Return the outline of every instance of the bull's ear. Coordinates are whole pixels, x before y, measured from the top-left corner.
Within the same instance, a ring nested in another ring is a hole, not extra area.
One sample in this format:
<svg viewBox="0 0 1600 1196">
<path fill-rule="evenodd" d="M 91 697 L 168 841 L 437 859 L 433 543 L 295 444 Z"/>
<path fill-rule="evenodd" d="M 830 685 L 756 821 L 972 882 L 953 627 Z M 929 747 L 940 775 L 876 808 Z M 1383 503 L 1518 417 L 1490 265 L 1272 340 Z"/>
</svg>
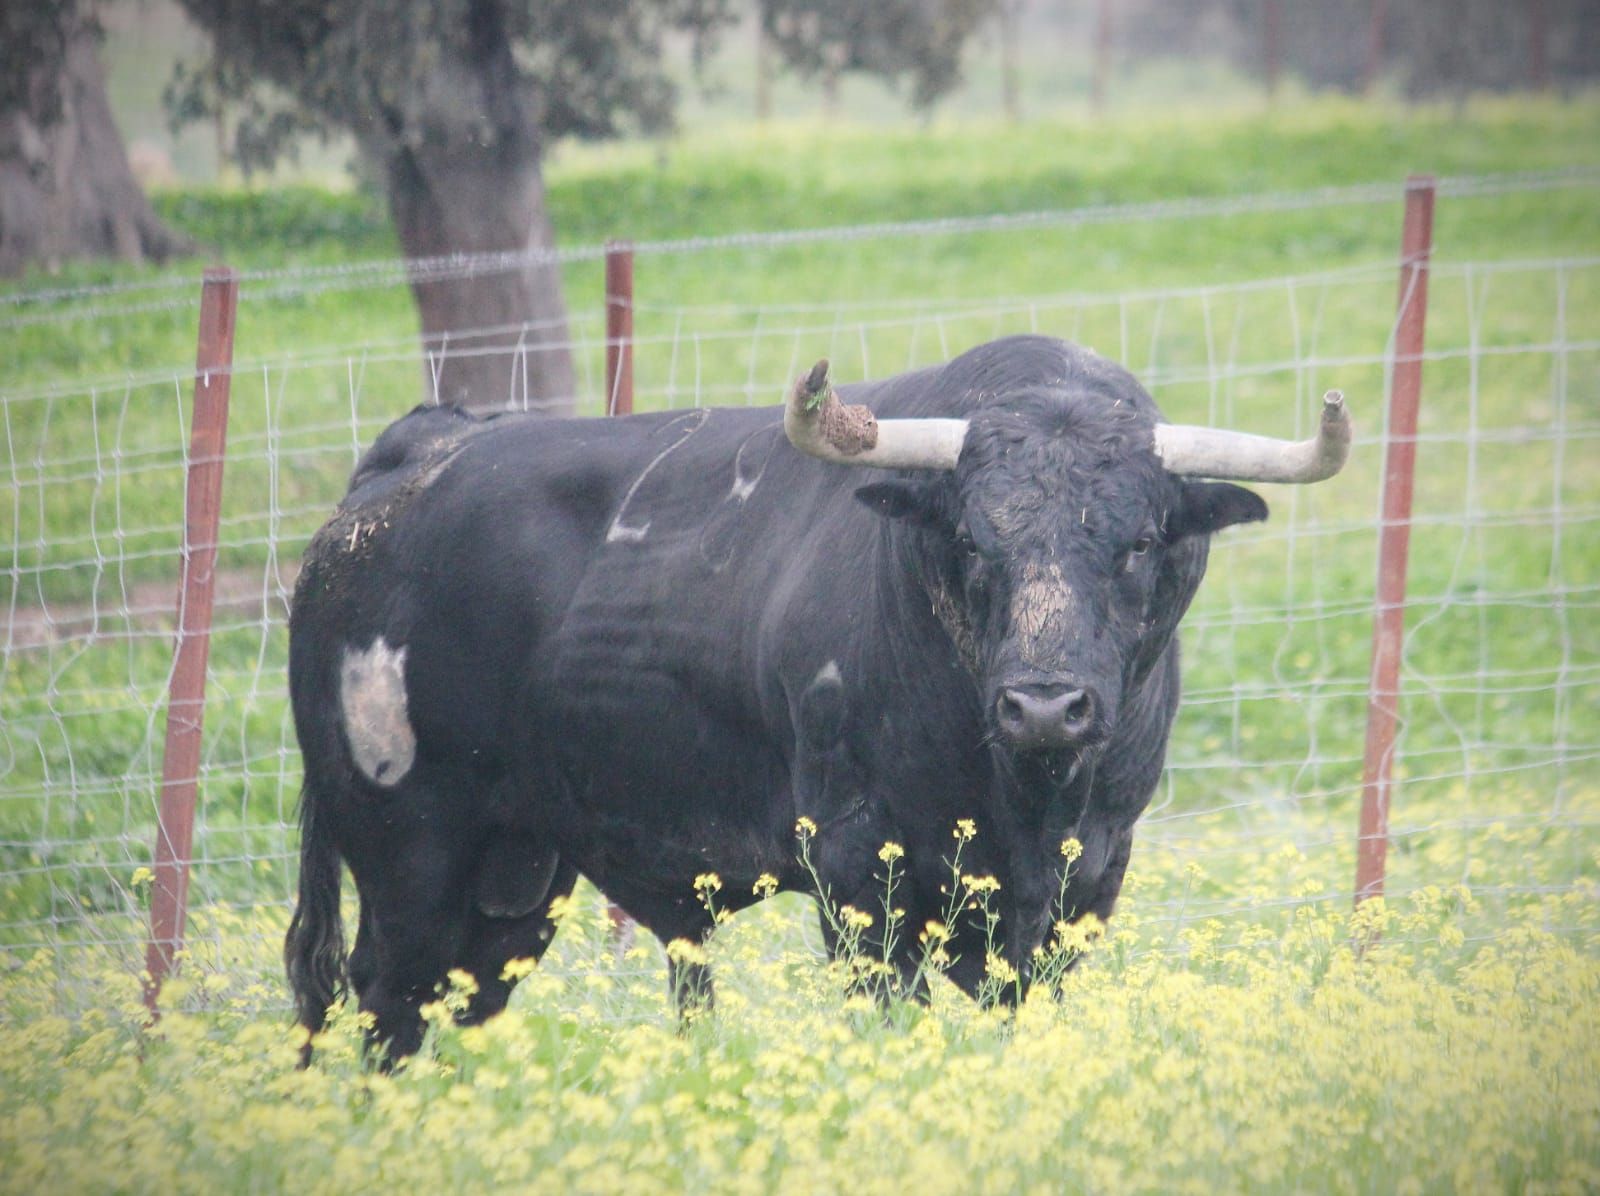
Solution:
<svg viewBox="0 0 1600 1196">
<path fill-rule="evenodd" d="M 867 484 L 855 490 L 855 498 L 876 513 L 886 518 L 899 519 L 922 525 L 932 525 L 938 521 L 938 508 L 934 488 L 925 483 L 898 480 Z"/>
<path fill-rule="evenodd" d="M 1230 483 L 1212 482 L 1184 482 L 1181 505 L 1169 518 L 1166 534 L 1169 540 L 1175 541 L 1189 535 L 1208 534 L 1239 523 L 1262 521 L 1268 517 L 1268 508 L 1264 500 L 1252 491 Z"/>
</svg>

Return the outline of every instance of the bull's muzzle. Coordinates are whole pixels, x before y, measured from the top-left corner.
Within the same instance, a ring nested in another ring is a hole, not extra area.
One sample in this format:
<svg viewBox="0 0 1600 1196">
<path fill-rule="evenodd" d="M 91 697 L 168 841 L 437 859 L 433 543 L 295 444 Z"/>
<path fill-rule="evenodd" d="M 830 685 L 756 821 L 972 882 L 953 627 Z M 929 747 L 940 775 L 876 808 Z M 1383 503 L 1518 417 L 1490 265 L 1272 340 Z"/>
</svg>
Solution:
<svg viewBox="0 0 1600 1196">
<path fill-rule="evenodd" d="M 1008 744 L 1018 750 L 1054 750 L 1083 748 L 1090 744 L 1098 733 L 1100 704 L 1094 691 L 1070 682 L 1021 684 L 1002 688 L 996 700 L 995 711 L 996 728 Z"/>
</svg>

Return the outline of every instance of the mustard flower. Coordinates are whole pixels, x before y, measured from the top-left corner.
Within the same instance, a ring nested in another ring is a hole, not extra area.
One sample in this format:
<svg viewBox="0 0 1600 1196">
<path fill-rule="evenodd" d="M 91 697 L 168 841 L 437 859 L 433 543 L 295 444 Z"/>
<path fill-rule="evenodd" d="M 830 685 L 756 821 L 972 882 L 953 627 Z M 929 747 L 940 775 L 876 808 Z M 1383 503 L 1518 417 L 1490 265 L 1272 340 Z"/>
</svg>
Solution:
<svg viewBox="0 0 1600 1196">
<path fill-rule="evenodd" d="M 507 981 L 516 981 L 522 979 L 531 974 L 536 965 L 536 961 L 531 957 L 524 956 L 511 959 L 503 967 L 500 978 Z"/>
<path fill-rule="evenodd" d="M 856 930 L 863 930 L 870 927 L 873 923 L 873 915 L 849 905 L 845 905 L 840 908 L 840 918 L 846 927 Z"/>
</svg>

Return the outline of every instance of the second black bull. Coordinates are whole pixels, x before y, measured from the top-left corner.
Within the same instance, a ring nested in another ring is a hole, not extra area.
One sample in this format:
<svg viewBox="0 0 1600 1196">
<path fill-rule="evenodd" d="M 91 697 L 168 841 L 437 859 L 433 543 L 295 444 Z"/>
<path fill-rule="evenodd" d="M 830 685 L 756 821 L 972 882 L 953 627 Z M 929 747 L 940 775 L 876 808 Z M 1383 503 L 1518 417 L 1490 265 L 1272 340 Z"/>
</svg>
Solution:
<svg viewBox="0 0 1600 1196">
<path fill-rule="evenodd" d="M 316 1031 L 347 975 L 339 908 L 341 858 L 359 892 L 359 924 L 347 978 L 393 1056 L 420 1045 L 420 1008 L 454 967 L 478 978 L 467 1018 L 493 1015 L 508 999 L 507 960 L 543 954 L 554 932 L 549 906 L 584 875 L 663 941 L 704 939 L 715 925 L 694 887 L 697 875 L 718 873 L 724 909 L 751 903 L 762 877 L 868 911 L 882 906 L 885 842 L 903 846 L 895 897 L 912 929 L 946 913 L 957 827 L 972 822 L 960 867 L 996 879 L 994 931 L 959 917 L 951 927 L 949 977 L 976 993 L 991 947 L 1023 978 L 1055 918 L 1109 917 L 1128 864 L 1134 826 L 1157 784 L 1180 692 L 1176 629 L 1202 578 L 1211 533 L 1268 515 L 1260 497 L 1224 479 L 1308 483 L 1336 473 L 1349 445 L 1349 424 L 1336 394 L 1326 399 L 1317 438 L 1296 444 L 1169 424 L 1130 373 L 1089 351 L 1057 340 L 1027 336 L 987 343 L 942 366 L 832 391 L 821 368 L 799 381 L 785 409 L 694 410 L 581 422 L 420 408 L 387 429 L 357 467 L 346 500 L 309 546 L 291 612 L 290 690 L 305 767 L 299 900 L 285 952 L 302 1024 Z M 698 964 L 674 964 L 678 991 L 710 992 Z M 891 962 L 909 977 L 922 949 L 903 932 Z M 814 825 L 802 866 L 795 837 L 798 819 Z M 1060 845 L 1072 837 L 1082 845 L 1069 873 Z"/>
</svg>

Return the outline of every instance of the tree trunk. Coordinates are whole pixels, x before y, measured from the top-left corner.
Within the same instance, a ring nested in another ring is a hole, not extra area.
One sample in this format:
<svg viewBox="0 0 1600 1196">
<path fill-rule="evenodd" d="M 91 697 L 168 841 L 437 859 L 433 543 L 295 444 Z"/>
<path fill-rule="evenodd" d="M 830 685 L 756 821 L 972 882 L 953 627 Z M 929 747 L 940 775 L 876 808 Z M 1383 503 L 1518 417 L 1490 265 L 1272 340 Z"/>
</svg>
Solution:
<svg viewBox="0 0 1600 1196">
<path fill-rule="evenodd" d="M 766 30 L 764 12 L 758 8 L 755 24 L 755 113 L 758 123 L 770 120 L 772 109 L 772 98 L 771 79 L 772 59 L 770 39 Z"/>
<path fill-rule="evenodd" d="M 411 279 L 429 359 L 423 363 L 430 398 L 479 410 L 530 409 L 557 416 L 573 413 L 576 388 L 559 266 L 552 260 L 537 260 L 541 252 L 554 253 L 554 237 L 546 209 L 541 170 L 532 155 L 468 144 L 426 144 L 401 150 L 385 164 L 391 213 L 403 251 L 409 259 L 504 254 L 535 258 L 503 263 L 479 261 L 461 268 L 419 272 Z"/>
<path fill-rule="evenodd" d="M 1094 41 L 1094 56 L 1091 85 L 1091 107 L 1096 116 L 1105 114 L 1112 55 L 1112 21 L 1111 0 L 1098 0 Z"/>
<path fill-rule="evenodd" d="M 0 275 L 16 275 L 32 262 L 53 270 L 72 257 L 112 257 L 131 262 L 158 261 L 196 249 L 193 241 L 167 228 L 155 215 L 129 168 L 126 150 L 109 106 L 94 31 L 82 22 L 69 33 L 65 54 L 52 65 L 46 55 L 30 74 L 24 106 L 0 111 Z"/>
<path fill-rule="evenodd" d="M 1362 87 L 1362 92 L 1369 95 L 1374 91 L 1381 76 L 1385 53 L 1387 14 L 1387 0 L 1371 0 L 1365 64 Z"/>
<path fill-rule="evenodd" d="M 1262 16 L 1264 73 L 1267 96 L 1269 100 L 1275 99 L 1279 90 L 1281 67 L 1281 15 L 1280 0 L 1263 0 Z"/>
<path fill-rule="evenodd" d="M 380 166 L 397 235 L 407 258 L 467 257 L 474 261 L 414 271 L 411 282 L 422 326 L 425 376 L 430 398 L 478 410 L 528 409 L 551 415 L 573 414 L 576 390 L 567 317 L 542 178 L 540 132 L 523 94 L 500 7 L 488 2 L 470 6 L 461 56 L 445 55 L 428 74 L 422 103 L 383 111 L 360 142 L 369 159 Z"/>
<path fill-rule="evenodd" d="M 998 16 L 1002 109 L 1007 120 L 1015 125 L 1021 118 L 1020 99 L 1019 34 L 1020 15 L 1025 0 L 1001 0 Z"/>
</svg>

